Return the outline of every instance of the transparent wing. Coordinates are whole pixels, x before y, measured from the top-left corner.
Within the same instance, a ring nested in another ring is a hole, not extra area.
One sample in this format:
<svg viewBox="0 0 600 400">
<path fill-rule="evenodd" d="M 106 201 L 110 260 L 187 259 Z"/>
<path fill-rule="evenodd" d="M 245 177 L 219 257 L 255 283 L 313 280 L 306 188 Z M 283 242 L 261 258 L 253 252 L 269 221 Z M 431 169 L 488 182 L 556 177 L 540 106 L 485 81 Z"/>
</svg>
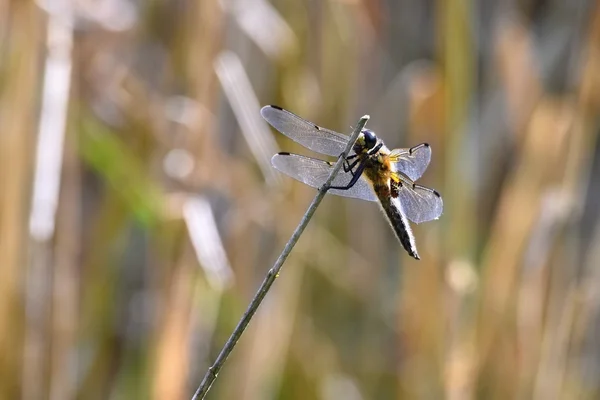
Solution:
<svg viewBox="0 0 600 400">
<path fill-rule="evenodd" d="M 266 121 L 276 129 L 291 139 L 313 151 L 332 156 L 339 156 L 344 150 L 349 140 L 348 136 L 318 126 L 292 113 L 277 106 L 271 105 L 261 108 L 261 114 Z"/>
<path fill-rule="evenodd" d="M 392 181 L 392 195 L 399 199 L 406 217 L 411 221 L 418 224 L 439 218 L 443 211 L 443 201 L 439 193 L 432 189 L 420 185 L 401 182 L 399 183 Z"/>
<path fill-rule="evenodd" d="M 314 188 L 320 188 L 325 182 L 329 176 L 334 165 L 335 164 L 324 161 L 295 154 L 285 153 L 279 153 L 272 157 L 271 162 L 274 167 L 281 172 L 297 180 Z M 377 201 L 377 198 L 370 185 L 362 175 L 355 184 L 349 190 L 330 189 L 328 193 L 346 197 L 350 197 L 370 201 Z M 352 178 L 352 174 L 341 169 L 333 181 L 332 186 L 344 186 L 348 184 Z"/>
<path fill-rule="evenodd" d="M 392 170 L 396 172 L 401 172 L 414 181 L 420 178 L 428 166 L 431 158 L 431 149 L 428 143 L 423 143 L 409 149 L 403 148 L 395 149 L 390 152 L 390 160 L 392 164 Z"/>
</svg>

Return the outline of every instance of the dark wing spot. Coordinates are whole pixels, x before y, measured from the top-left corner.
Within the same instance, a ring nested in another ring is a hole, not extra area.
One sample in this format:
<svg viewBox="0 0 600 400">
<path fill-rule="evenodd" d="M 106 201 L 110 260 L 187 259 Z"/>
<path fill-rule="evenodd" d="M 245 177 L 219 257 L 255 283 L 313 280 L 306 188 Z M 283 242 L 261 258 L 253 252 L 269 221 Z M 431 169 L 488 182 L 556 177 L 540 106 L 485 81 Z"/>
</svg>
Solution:
<svg viewBox="0 0 600 400">
<path fill-rule="evenodd" d="M 412 185 L 412 186 L 413 191 L 416 187 L 416 185 L 414 182 Z"/>
<path fill-rule="evenodd" d="M 409 149 L 409 154 L 412 155 L 413 155 L 415 149 L 419 149 L 420 147 L 421 146 L 417 146 Z M 428 148 L 431 146 L 427 143 L 422 143 L 422 146 L 426 148 Z"/>
<path fill-rule="evenodd" d="M 278 155 L 282 155 L 287 156 L 291 155 L 291 153 L 287 152 L 279 152 Z"/>
<path fill-rule="evenodd" d="M 321 130 L 321 129 L 318 125 L 314 125 L 314 128 L 317 130 Z"/>
<path fill-rule="evenodd" d="M 270 105 L 270 107 L 271 107 L 278 110 L 284 110 L 284 109 L 276 105 Z"/>
<path fill-rule="evenodd" d="M 435 190 L 433 190 L 434 195 L 438 197 L 439 198 L 442 196 Z"/>
</svg>

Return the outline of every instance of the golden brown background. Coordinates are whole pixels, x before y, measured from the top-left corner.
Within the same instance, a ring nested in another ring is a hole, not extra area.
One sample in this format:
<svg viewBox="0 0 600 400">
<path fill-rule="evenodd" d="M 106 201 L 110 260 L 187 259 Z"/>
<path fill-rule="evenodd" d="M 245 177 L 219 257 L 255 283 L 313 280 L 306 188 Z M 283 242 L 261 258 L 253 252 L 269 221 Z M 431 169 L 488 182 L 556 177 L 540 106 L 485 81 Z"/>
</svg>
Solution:
<svg viewBox="0 0 600 400">
<path fill-rule="evenodd" d="M 276 172 L 268 164 L 272 153 L 282 150 L 314 155 L 269 128 L 259 115 L 260 106 L 275 103 L 323 126 L 347 133 L 363 113 L 372 115 L 368 125 L 391 147 L 408 147 L 428 141 L 434 150 L 431 165 L 419 183 L 438 189 L 446 206 L 441 220 L 413 226 L 422 260 L 414 261 L 402 250 L 375 204 L 327 196 L 209 394 L 210 399 L 592 399 L 600 398 L 600 146 L 596 143 L 600 124 L 600 1 L 323 0 L 32 1 L 0 0 L 0 399 L 189 399 L 316 192 Z"/>
</svg>

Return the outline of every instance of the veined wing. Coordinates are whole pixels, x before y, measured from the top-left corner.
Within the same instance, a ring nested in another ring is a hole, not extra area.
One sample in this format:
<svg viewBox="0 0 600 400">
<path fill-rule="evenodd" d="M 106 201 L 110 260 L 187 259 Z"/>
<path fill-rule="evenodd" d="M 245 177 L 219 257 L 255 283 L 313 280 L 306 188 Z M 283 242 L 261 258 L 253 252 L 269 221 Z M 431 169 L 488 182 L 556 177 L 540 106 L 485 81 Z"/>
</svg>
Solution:
<svg viewBox="0 0 600 400">
<path fill-rule="evenodd" d="M 439 193 L 432 189 L 412 183 L 408 183 L 398 179 L 398 176 L 394 176 L 391 182 L 392 186 L 392 196 L 398 198 L 401 204 L 406 217 L 411 221 L 418 224 L 439 218 L 443 211 L 443 201 Z"/>
<path fill-rule="evenodd" d="M 420 178 L 428 166 L 431 158 L 431 149 L 428 143 L 423 143 L 409 149 L 404 148 L 394 149 L 390 152 L 390 161 L 392 165 L 392 170 L 396 172 L 400 172 L 404 174 L 413 181 L 415 181 Z"/>
<path fill-rule="evenodd" d="M 334 164 L 326 161 L 289 153 L 279 153 L 272 157 L 271 162 L 274 167 L 281 172 L 297 180 L 314 188 L 320 188 L 325 183 L 333 168 Z M 347 190 L 331 189 L 327 193 L 370 201 L 377 201 L 377 198 L 370 185 L 362 175 L 355 184 Z M 341 169 L 333 181 L 331 186 L 344 186 L 348 184 L 352 178 L 352 174 Z"/>
<path fill-rule="evenodd" d="M 337 157 L 344 151 L 350 137 L 325 128 L 320 127 L 292 113 L 277 106 L 270 105 L 261 108 L 261 114 L 266 121 L 276 129 L 291 139 L 313 151 L 324 154 Z"/>
</svg>

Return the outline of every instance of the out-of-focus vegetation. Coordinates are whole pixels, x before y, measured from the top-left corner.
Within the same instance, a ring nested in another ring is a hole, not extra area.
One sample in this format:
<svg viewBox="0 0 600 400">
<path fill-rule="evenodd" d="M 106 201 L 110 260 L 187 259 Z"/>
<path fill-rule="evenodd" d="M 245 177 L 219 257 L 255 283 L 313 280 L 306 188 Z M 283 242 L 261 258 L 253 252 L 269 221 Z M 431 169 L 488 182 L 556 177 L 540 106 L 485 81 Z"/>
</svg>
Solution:
<svg viewBox="0 0 600 400">
<path fill-rule="evenodd" d="M 431 164 L 420 183 L 438 189 L 446 208 L 440 220 L 413 227 L 422 260 L 414 261 L 402 250 L 375 204 L 328 195 L 207 397 L 214 399 L 598 399 L 600 395 L 600 149 L 597 140 L 600 124 L 600 1 L 365 1 L 225 0 L 132 2 L 125 0 L 35 2 L 0 0 L 0 399 L 189 399 L 316 192 L 273 171 L 269 156 L 280 150 L 312 154 L 269 128 L 259 115 L 260 105 L 277 104 L 323 126 L 347 133 L 362 114 L 371 114 L 369 125 L 391 147 L 408 147 L 428 141 L 434 150 Z"/>
</svg>

